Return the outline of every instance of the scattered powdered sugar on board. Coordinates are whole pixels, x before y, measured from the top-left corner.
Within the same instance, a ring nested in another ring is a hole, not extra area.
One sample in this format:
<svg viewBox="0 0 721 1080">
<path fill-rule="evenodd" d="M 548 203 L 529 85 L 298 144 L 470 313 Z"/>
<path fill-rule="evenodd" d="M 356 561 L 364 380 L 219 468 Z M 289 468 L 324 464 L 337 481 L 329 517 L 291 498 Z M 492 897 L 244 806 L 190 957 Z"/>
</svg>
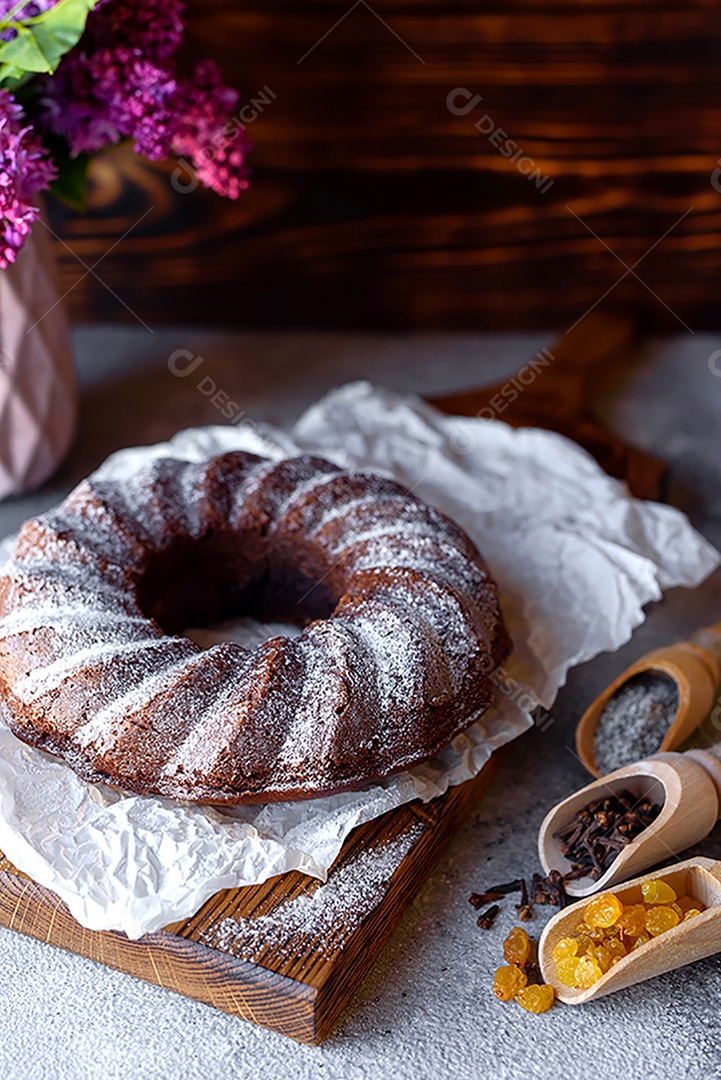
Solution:
<svg viewBox="0 0 721 1080">
<path fill-rule="evenodd" d="M 361 920 L 375 909 L 388 890 L 393 874 L 423 832 L 423 824 L 418 822 L 401 835 L 377 847 L 368 848 L 346 863 L 331 871 L 326 883 L 292 898 L 270 913 L 253 917 L 226 917 L 201 934 L 200 942 L 249 962 L 257 962 L 268 954 L 290 960 L 312 951 L 311 962 L 317 959 L 332 959 Z"/>
<path fill-rule="evenodd" d="M 594 751 L 597 765 L 604 775 L 626 765 L 641 760 L 658 751 L 661 743 L 676 715 L 679 697 L 677 683 L 669 676 L 657 671 L 648 671 L 632 676 L 613 694 L 602 711 L 595 734 Z"/>
</svg>

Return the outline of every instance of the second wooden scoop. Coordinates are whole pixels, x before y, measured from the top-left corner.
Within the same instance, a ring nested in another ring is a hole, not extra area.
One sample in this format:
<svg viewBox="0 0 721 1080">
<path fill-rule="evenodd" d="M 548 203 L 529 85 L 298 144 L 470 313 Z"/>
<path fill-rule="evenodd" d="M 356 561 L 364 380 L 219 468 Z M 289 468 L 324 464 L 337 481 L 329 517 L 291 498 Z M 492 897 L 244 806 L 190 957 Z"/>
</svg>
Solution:
<svg viewBox="0 0 721 1080">
<path fill-rule="evenodd" d="M 569 895 L 583 897 L 607 888 L 663 861 L 703 839 L 711 830 L 721 814 L 721 745 L 717 744 L 704 750 L 691 750 L 684 753 L 661 753 L 649 759 L 626 766 L 586 786 L 558 804 L 547 814 L 540 828 L 538 846 L 540 859 L 546 873 L 555 868 L 565 875 L 572 867 L 561 851 L 561 843 L 553 834 L 591 802 L 622 790 L 628 790 L 639 799 L 646 797 L 663 808 L 654 822 L 623 848 L 600 879 L 595 881 L 588 877 L 568 881 L 565 888 Z"/>
<path fill-rule="evenodd" d="M 659 751 L 673 750 L 684 742 L 709 714 L 716 698 L 718 685 L 721 678 L 721 622 L 713 626 L 697 631 L 689 640 L 677 642 L 646 654 L 627 669 L 603 691 L 587 709 L 578 725 L 576 733 L 576 747 L 579 758 L 590 773 L 598 777 L 602 776 L 595 757 L 594 746 L 596 729 L 603 711 L 610 698 L 632 677 L 644 673 L 658 672 L 671 678 L 676 684 L 678 692 L 678 704 L 676 713 L 660 746 Z"/>
<path fill-rule="evenodd" d="M 555 915 L 545 928 L 539 943 L 539 960 L 545 982 L 553 986 L 559 999 L 569 1004 L 580 1004 L 636 984 L 721 951 L 721 862 L 699 856 L 627 883 L 613 891 L 623 904 L 634 904 L 642 901 L 640 884 L 649 878 L 662 879 L 672 886 L 678 895 L 688 895 L 700 901 L 706 910 L 660 935 L 621 959 L 587 990 L 563 986 L 557 978 L 552 951 L 561 938 L 572 936 L 583 915 L 584 903 L 574 904 Z"/>
</svg>

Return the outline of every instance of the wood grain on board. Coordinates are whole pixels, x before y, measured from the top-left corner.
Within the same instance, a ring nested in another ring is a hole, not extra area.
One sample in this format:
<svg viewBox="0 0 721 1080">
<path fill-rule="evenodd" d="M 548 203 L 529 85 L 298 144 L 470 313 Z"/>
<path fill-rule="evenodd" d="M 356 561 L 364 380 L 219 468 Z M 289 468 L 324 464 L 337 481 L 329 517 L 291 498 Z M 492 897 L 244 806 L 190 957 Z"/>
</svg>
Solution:
<svg viewBox="0 0 721 1080">
<path fill-rule="evenodd" d="M 68 950 L 307 1043 L 320 1043 L 328 1034 L 440 855 L 454 830 L 468 814 L 498 766 L 497 752 L 477 777 L 427 805 L 409 803 L 353 831 L 324 885 L 295 871 L 257 886 L 222 891 L 205 903 L 196 916 L 134 942 L 121 933 L 89 931 L 79 925 L 56 895 L 31 881 L 0 854 L 0 924 Z"/>
<path fill-rule="evenodd" d="M 537 0 L 479 5 L 471 0 L 317 0 L 313 3 L 261 0 L 190 0 L 187 62 L 211 54 L 239 89 L 253 143 L 254 188 L 235 204 L 200 190 L 181 195 L 169 183 L 172 166 L 150 166 L 120 148 L 96 161 L 89 211 L 83 216 L 55 207 L 52 221 L 71 250 L 60 247 L 62 284 L 73 319 L 143 320 L 150 328 L 177 321 L 254 326 L 477 328 L 567 327 L 607 291 L 642 315 L 650 327 L 680 331 L 718 325 L 717 283 L 721 264 L 721 96 L 721 20 L 714 0 L 586 0 L 545 5 Z M 530 179 L 501 151 L 505 137 L 484 133 L 490 122 L 513 140 L 540 175 Z M 449 111 L 447 97 L 459 87 L 482 99 L 466 114 Z"/>
</svg>

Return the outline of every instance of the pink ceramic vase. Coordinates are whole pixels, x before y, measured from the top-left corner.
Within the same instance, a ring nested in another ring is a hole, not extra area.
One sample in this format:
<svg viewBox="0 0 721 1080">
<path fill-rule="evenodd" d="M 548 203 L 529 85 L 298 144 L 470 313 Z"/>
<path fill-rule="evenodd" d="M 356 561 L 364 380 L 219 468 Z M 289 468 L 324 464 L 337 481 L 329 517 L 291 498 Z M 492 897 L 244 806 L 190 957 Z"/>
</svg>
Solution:
<svg viewBox="0 0 721 1080">
<path fill-rule="evenodd" d="M 69 329 L 55 281 L 52 243 L 47 227 L 42 221 L 37 221 L 15 263 L 0 272 L 0 498 L 34 489 L 52 475 L 67 453 L 74 434 L 77 406 L 75 377 Z"/>
</svg>

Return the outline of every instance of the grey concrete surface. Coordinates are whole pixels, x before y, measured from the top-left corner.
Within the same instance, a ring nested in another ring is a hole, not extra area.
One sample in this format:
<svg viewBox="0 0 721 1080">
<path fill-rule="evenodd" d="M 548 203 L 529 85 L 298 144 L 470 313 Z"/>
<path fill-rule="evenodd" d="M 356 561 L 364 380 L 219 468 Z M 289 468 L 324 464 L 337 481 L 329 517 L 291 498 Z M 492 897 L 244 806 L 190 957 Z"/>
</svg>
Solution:
<svg viewBox="0 0 721 1080">
<path fill-rule="evenodd" d="M 471 890 L 536 869 L 535 841 L 538 826 L 548 806 L 587 780 L 569 747 L 582 709 L 636 655 L 721 617 L 721 573 L 693 592 L 676 590 L 648 611 L 648 620 L 624 649 L 575 669 L 556 703 L 551 727 L 529 733 L 513 746 L 490 789 L 451 844 L 326 1045 L 312 1049 L 159 989 L 5 930 L 0 930 L 0 1076 L 9 1080 L 82 1080 L 108 1077 L 217 1080 L 283 1076 L 353 1080 L 442 1078 L 678 1080 L 721 1076 L 721 964 L 716 957 L 579 1009 L 559 1006 L 538 1019 L 494 1000 L 489 988 L 513 907 L 508 903 L 494 932 L 480 932 L 466 898 Z M 209 378 L 252 417 L 287 422 L 328 387 L 362 376 L 402 390 L 433 392 L 475 385 L 513 372 L 547 341 L 542 336 L 422 337 L 214 334 L 182 329 L 150 335 L 141 330 L 89 326 L 76 332 L 77 361 L 83 387 L 80 441 L 58 477 L 37 494 L 0 505 L 0 535 L 9 532 L 28 515 L 50 505 L 111 450 L 130 443 L 154 441 L 190 424 L 222 420 L 196 384 Z M 721 346 L 721 335 L 683 336 L 652 343 L 615 400 L 606 404 L 610 419 L 624 434 L 672 463 L 670 497 L 714 543 L 721 545 L 721 382 L 708 358 Z M 166 358 L 177 348 L 204 357 L 194 379 L 172 376 Z M 721 857 L 721 828 L 695 851 Z M 533 931 L 539 932 L 549 912 L 538 909 Z"/>
</svg>

